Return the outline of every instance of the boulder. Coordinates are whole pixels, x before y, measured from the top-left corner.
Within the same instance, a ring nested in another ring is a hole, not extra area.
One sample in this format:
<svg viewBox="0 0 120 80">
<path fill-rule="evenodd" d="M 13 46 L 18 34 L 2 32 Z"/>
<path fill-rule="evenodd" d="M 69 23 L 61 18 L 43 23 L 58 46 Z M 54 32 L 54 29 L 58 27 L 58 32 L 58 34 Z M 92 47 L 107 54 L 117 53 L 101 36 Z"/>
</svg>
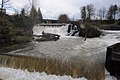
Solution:
<svg viewBox="0 0 120 80">
<path fill-rule="evenodd" d="M 88 27 L 82 29 L 81 27 L 81 30 L 79 32 L 79 36 L 85 37 L 86 35 L 87 38 L 91 38 L 98 37 L 100 36 L 102 32 L 100 31 L 96 28 L 90 26 L 86 26 Z"/>
<path fill-rule="evenodd" d="M 90 38 L 99 37 L 102 33 L 102 32 L 92 25 L 88 24 L 80 24 L 82 25 L 78 24 L 72 24 L 68 25 L 68 31 L 67 31 L 69 36 L 75 36 L 76 34 L 81 37 L 85 37 Z"/>
</svg>

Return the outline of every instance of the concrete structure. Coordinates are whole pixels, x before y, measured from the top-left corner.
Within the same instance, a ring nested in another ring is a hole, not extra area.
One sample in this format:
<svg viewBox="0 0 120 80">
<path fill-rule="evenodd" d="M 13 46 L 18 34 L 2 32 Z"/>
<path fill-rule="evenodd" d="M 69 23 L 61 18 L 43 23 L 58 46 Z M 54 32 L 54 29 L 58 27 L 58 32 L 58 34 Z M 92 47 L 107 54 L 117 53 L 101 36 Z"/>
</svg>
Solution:
<svg viewBox="0 0 120 80">
<path fill-rule="evenodd" d="M 111 75 L 117 77 L 118 79 L 119 80 L 120 78 L 120 43 L 117 43 L 108 47 L 107 48 L 106 60 L 105 65 L 106 69 L 110 72 Z"/>
<path fill-rule="evenodd" d="M 2 13 L 6 14 L 6 9 L 4 9 L 0 8 L 0 13 Z"/>
<path fill-rule="evenodd" d="M 59 27 L 67 25 L 63 23 L 40 23 L 42 24 L 37 24 L 37 26 L 41 26 L 46 27 L 50 26 L 51 27 Z"/>
</svg>

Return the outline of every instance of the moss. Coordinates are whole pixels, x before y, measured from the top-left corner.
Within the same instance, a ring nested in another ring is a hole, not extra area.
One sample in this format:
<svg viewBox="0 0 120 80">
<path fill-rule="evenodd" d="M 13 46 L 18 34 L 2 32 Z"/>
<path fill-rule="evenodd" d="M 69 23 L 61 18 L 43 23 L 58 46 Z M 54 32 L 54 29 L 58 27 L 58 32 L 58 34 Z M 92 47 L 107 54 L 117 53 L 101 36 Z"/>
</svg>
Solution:
<svg viewBox="0 0 120 80">
<path fill-rule="evenodd" d="M 28 36 L 16 36 L 15 38 L 15 42 L 18 43 L 22 43 L 29 42 L 30 41 L 30 37 Z"/>
<path fill-rule="evenodd" d="M 47 38 L 43 37 L 39 39 L 36 39 L 36 41 L 47 41 Z"/>
</svg>

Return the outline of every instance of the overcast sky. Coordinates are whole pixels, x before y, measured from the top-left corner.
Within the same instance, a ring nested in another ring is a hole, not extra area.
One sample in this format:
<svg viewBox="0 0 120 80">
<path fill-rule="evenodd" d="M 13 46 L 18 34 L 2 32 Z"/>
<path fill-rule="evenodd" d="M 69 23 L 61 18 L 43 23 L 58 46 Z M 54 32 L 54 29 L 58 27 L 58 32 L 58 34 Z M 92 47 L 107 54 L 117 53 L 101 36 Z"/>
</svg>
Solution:
<svg viewBox="0 0 120 80">
<path fill-rule="evenodd" d="M 71 18 L 75 18 L 76 19 L 80 18 L 80 7 L 83 6 L 84 6 L 88 4 L 94 4 L 94 6 L 96 9 L 97 10 L 100 8 L 104 7 L 108 8 L 111 4 L 115 4 L 120 5 L 120 0 L 38 0 L 37 4 L 35 5 L 38 7 L 40 7 L 42 13 L 44 18 L 57 19 L 60 14 L 69 14 L 67 15 Z M 20 10 L 23 6 L 24 7 L 26 8 L 27 3 L 28 5 L 28 0 L 11 0 L 10 4 L 16 9 Z"/>
</svg>

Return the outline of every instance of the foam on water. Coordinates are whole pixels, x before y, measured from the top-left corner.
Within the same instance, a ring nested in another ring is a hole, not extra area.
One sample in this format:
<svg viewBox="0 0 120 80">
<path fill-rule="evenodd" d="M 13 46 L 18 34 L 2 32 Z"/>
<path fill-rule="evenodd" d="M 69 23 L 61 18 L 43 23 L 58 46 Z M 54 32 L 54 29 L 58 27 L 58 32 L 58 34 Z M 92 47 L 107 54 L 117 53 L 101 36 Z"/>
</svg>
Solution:
<svg viewBox="0 0 120 80">
<path fill-rule="evenodd" d="M 0 78 L 6 80 L 87 80 L 87 79 L 83 77 L 81 78 L 73 78 L 70 76 L 65 76 L 67 75 L 63 76 L 49 75 L 48 75 L 44 72 L 40 73 L 38 72 L 29 72 L 26 70 L 24 71 L 19 69 L 5 68 L 1 67 L 0 70 Z"/>
<path fill-rule="evenodd" d="M 0 67 L 0 78 L 6 80 L 88 80 L 84 77 L 78 78 L 73 78 L 70 76 L 65 76 L 67 75 L 62 76 L 50 75 L 48 75 L 44 72 L 41 73 L 37 72 L 28 72 L 27 70 L 23 71 L 24 70 L 10 68 Z M 106 76 L 105 80 L 117 80 L 115 77 L 111 76 L 110 75 L 106 70 L 106 75 L 104 76 Z"/>
<path fill-rule="evenodd" d="M 52 26 L 45 27 L 41 26 L 35 26 L 33 29 L 33 34 L 38 35 L 42 35 L 43 30 L 45 33 L 49 33 L 58 34 L 62 37 L 69 37 L 71 36 L 66 36 L 67 34 L 68 24 L 64 25 L 66 26 L 56 27 L 53 28 Z"/>
</svg>

